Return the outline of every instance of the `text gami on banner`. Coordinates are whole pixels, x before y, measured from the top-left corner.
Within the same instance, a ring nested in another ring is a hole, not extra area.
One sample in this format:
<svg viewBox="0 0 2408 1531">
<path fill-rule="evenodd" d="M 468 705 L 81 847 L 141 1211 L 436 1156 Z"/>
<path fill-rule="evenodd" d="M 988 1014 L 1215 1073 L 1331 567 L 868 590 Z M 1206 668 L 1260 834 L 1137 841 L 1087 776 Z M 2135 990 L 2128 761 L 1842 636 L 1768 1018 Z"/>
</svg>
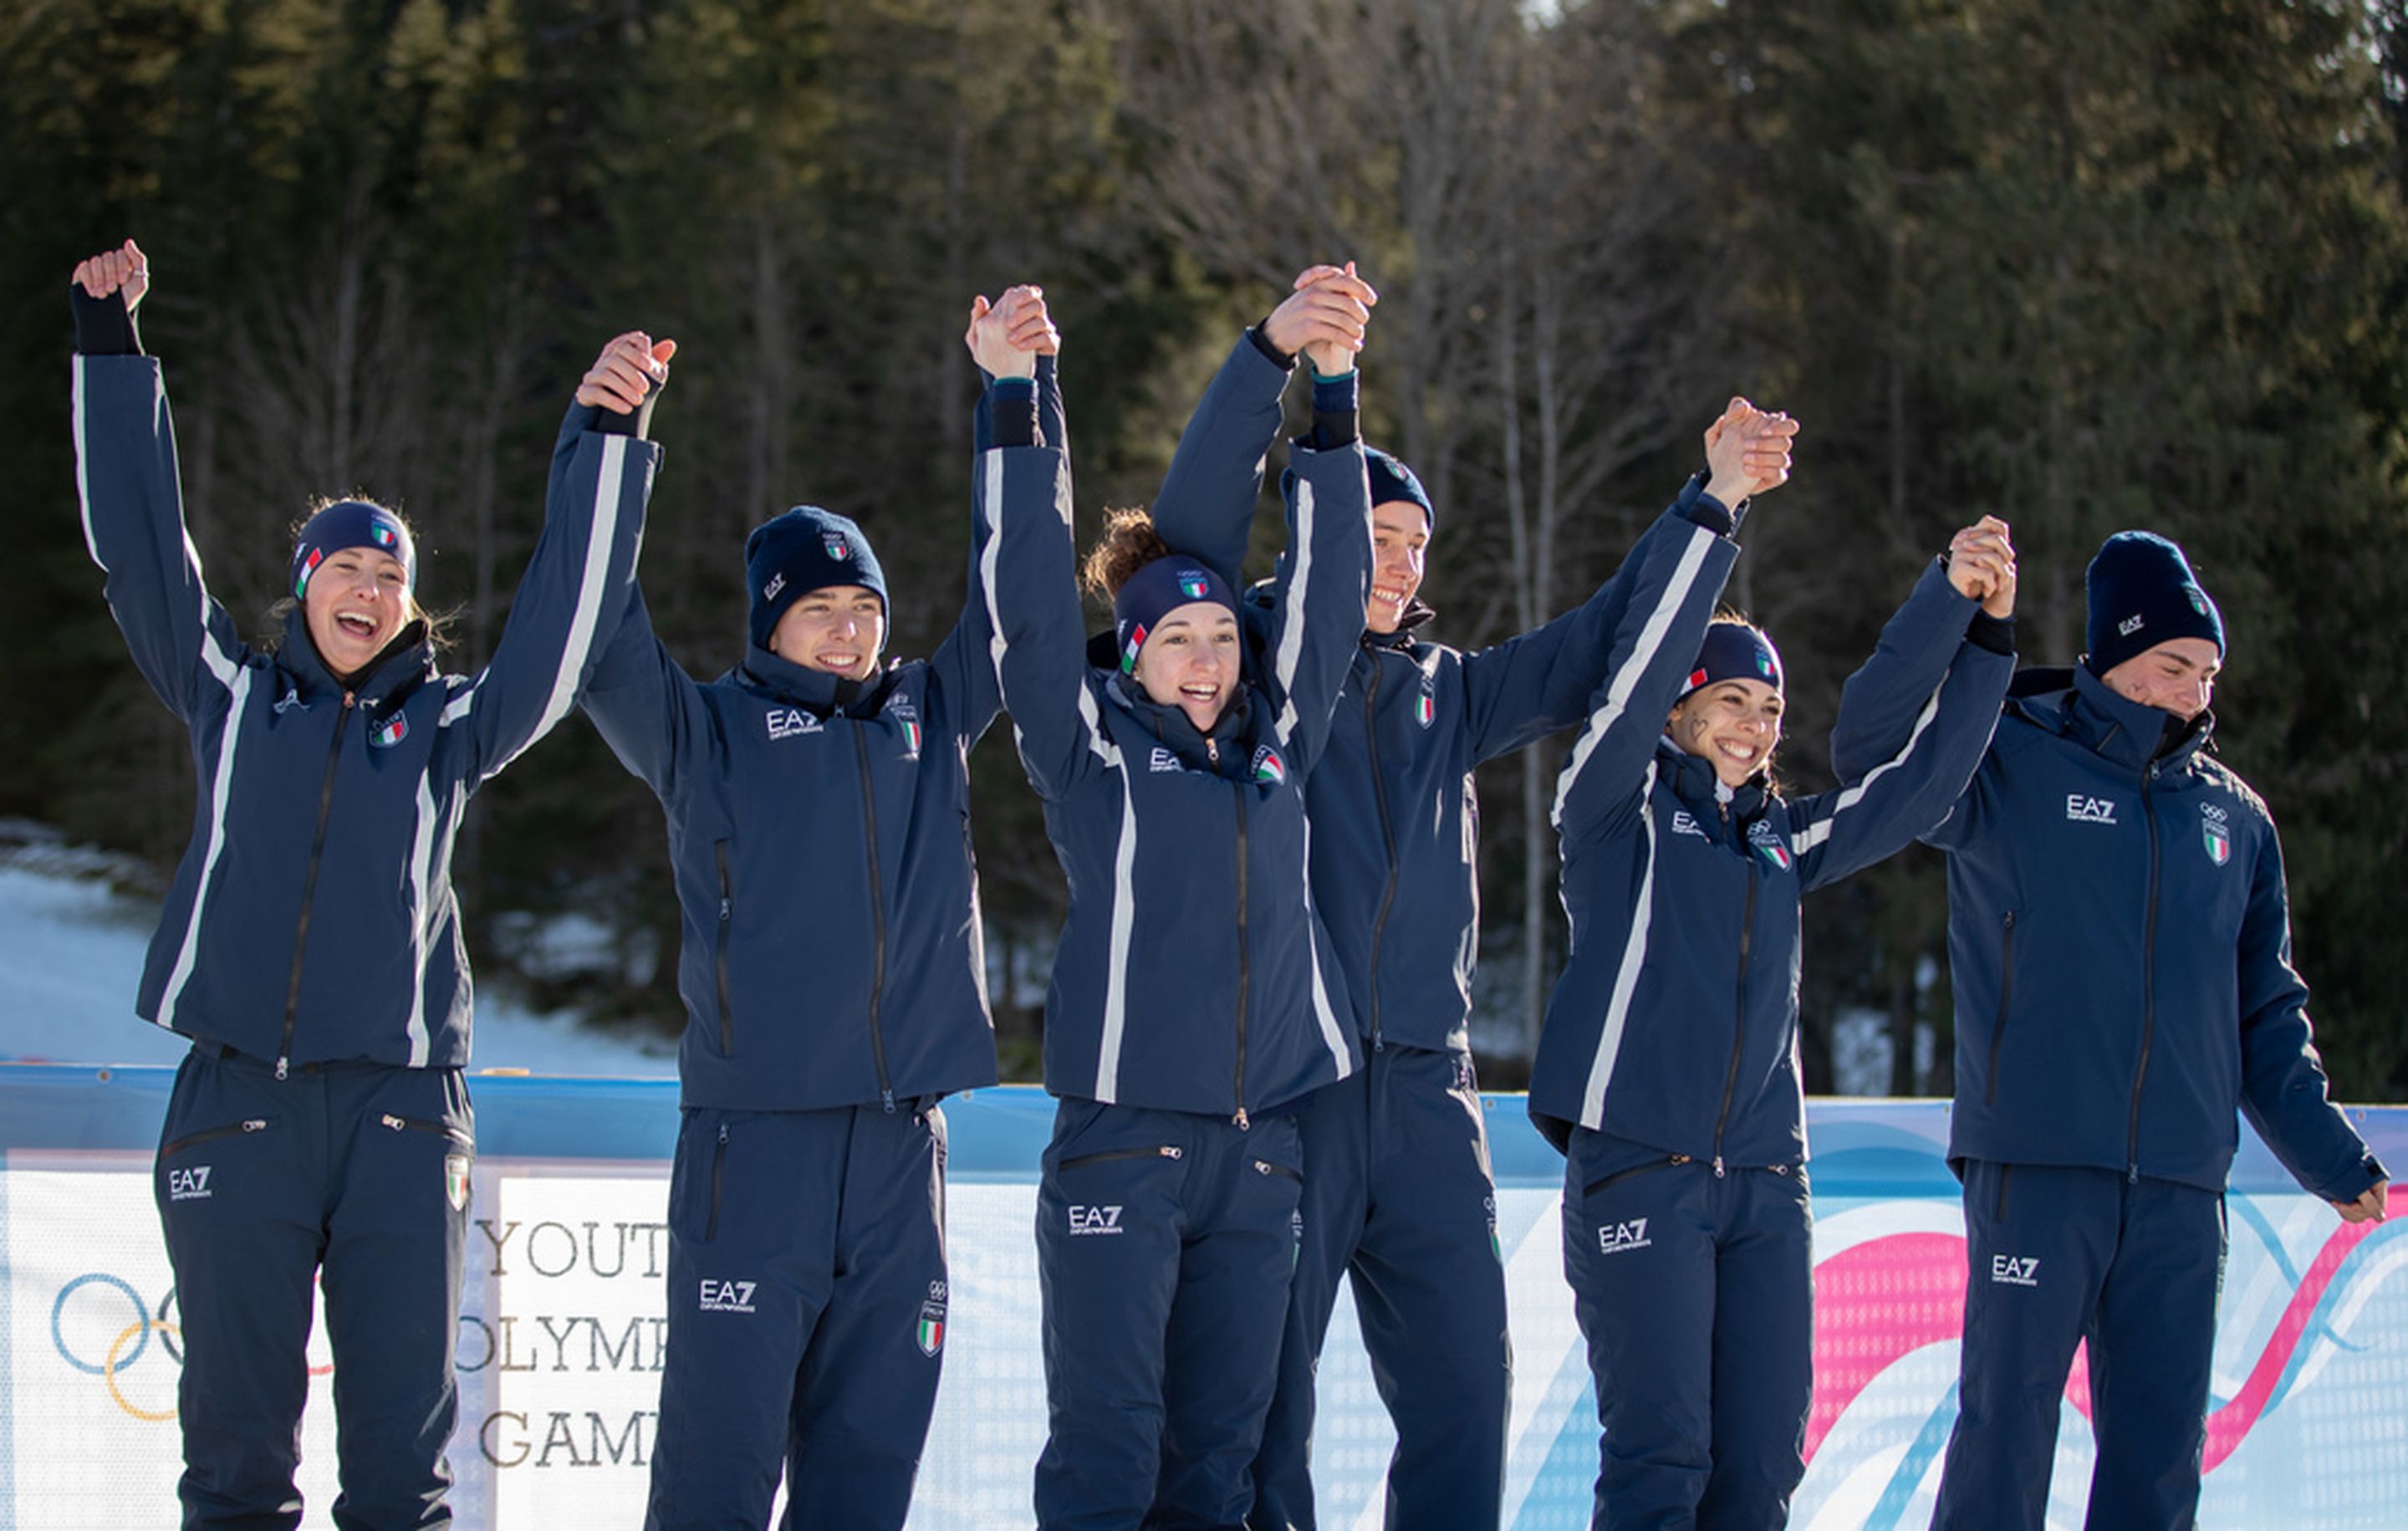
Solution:
<svg viewBox="0 0 2408 1531">
<path fill-rule="evenodd" d="M 457 1354 L 463 1411 L 452 1452 L 459 1525 L 498 1531 L 640 1523 L 663 1353 L 667 1153 L 675 1137 L 675 1086 L 665 1082 L 477 1079 L 480 1142 Z M 173 1524 L 179 1348 L 175 1300 L 150 1194 L 150 1153 L 171 1072 L 0 1066 L 0 1259 L 7 1268 L 6 1344 L 0 1346 L 0 1525 L 42 1531 Z M 2295 1190 L 2247 1135 L 2230 1201 L 2231 1246 L 2218 1334 L 2202 1524 L 2334 1527 L 2396 1525 L 2408 1488 L 2408 1238 L 2396 1223 L 2362 1232 Z M 1817 1102 L 1813 1110 L 1816 1206 L 1816 1389 L 1794 1524 L 1813 1529 L 1927 1524 L 1953 1401 L 1966 1252 L 1953 1181 L 1941 1159 L 1947 1112 L 1933 1102 Z M 1035 1091 L 1007 1088 L 952 1102 L 951 1278 L 944 1378 L 911 1524 L 982 1529 L 1029 1524 L 1029 1473 L 1045 1434 L 1033 1239 L 1034 1174 L 1052 1104 Z M 1489 1099 L 1516 1362 L 1506 1524 L 1528 1528 L 1585 1526 L 1597 1449 L 1594 1401 L 1560 1265 L 1556 1158 L 1527 1127 L 1519 1096 Z M 1343 1298 L 1324 1361 L 1315 1462 L 1325 1525 L 1378 1525 L 1390 1436 Z M 2090 1459 L 2086 1378 L 2078 1363 L 2064 1405 L 2051 1524 L 2080 1525 Z M 335 1487 L 328 1357 L 318 1340 L 304 1438 L 307 1525 L 324 1525 Z M 2360 1129 L 2391 1163 L 2408 1162 L 2408 1110 L 2364 1112 Z"/>
</svg>

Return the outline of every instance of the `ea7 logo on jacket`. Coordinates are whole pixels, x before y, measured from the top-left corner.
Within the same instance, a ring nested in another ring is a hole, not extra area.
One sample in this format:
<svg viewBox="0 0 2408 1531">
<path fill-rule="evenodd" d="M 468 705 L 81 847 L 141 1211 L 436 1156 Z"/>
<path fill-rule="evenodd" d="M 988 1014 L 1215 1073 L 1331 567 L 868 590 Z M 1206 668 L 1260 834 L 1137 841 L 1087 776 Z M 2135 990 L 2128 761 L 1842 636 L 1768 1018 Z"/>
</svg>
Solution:
<svg viewBox="0 0 2408 1531">
<path fill-rule="evenodd" d="M 1071 1204 L 1067 1208 L 1068 1234 L 1073 1237 L 1102 1236 L 1117 1236 L 1125 1231 L 1121 1223 L 1123 1205 L 1096 1206 Z"/>
<path fill-rule="evenodd" d="M 824 725 L 818 718 L 797 708 L 771 708 L 767 715 L 767 737 L 773 741 L 806 734 L 823 732 Z"/>
<path fill-rule="evenodd" d="M 1149 762 L 1150 773 L 1175 773 L 1185 769 L 1177 756 L 1167 748 L 1156 746 L 1152 748 Z"/>
<path fill-rule="evenodd" d="M 2112 800 L 2071 793 L 2066 799 L 2066 816 L 2068 821 L 2112 825 L 2115 823 L 2115 805 Z"/>
<path fill-rule="evenodd" d="M 213 1166 L 202 1166 L 169 1170 L 169 1198 L 174 1201 L 210 1199 L 213 1195 L 208 1183 Z"/>
<path fill-rule="evenodd" d="M 1649 1219 L 1642 1217 L 1623 1222 L 1601 1223 L 1598 1230 L 1600 1252 L 1604 1254 L 1616 1254 L 1652 1246 L 1652 1241 L 1646 1233 Z"/>
<path fill-rule="evenodd" d="M 1995 1283 L 2013 1284 L 2028 1287 L 2037 1287 L 2037 1270 L 2040 1261 L 2038 1257 L 2022 1257 L 2002 1254 L 1992 1257 L 1991 1279 Z"/>
<path fill-rule="evenodd" d="M 1712 837 L 1699 824 L 1694 816 L 1686 809 L 1674 809 L 1671 820 L 1671 832 L 1675 835 L 1685 835 L 1704 838 Z"/>
<path fill-rule="evenodd" d="M 2232 848 L 2231 837 L 2226 810 L 2212 804 L 2201 804 L 2203 842 L 2208 855 L 2214 866 L 2222 866 L 2229 863 Z"/>
<path fill-rule="evenodd" d="M 704 1278 L 699 1282 L 699 1307 L 700 1310 L 751 1314 L 755 1312 L 752 1298 L 758 1283 L 749 1281 L 733 1281 Z"/>
</svg>

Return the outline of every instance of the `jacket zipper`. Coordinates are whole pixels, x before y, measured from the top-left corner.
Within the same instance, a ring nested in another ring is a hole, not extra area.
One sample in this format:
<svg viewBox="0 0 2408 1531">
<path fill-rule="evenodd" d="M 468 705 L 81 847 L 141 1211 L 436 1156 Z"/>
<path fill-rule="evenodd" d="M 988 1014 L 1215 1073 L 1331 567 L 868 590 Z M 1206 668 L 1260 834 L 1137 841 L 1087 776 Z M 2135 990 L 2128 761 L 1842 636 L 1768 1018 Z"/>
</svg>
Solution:
<svg viewBox="0 0 2408 1531">
<path fill-rule="evenodd" d="M 1999 1062 L 2004 1029 L 2008 1020 L 2012 992 L 2014 938 L 2016 916 L 2011 909 L 2004 914 L 2002 942 L 2002 973 L 2000 993 L 1989 1052 L 1985 1104 L 1996 1104 Z"/>
<path fill-rule="evenodd" d="M 205 1130 L 169 1142 L 159 1151 L 159 1157 L 164 1159 L 198 1144 L 222 1138 L 256 1133 L 265 1130 L 270 1123 L 267 1119 L 247 1119 L 238 1123 Z"/>
<path fill-rule="evenodd" d="M 1104 1162 L 1143 1159 L 1179 1160 L 1183 1158 L 1183 1149 L 1178 1145 L 1167 1145 L 1125 1148 L 1087 1153 L 1061 1161 L 1056 1166 L 1057 1174 L 1075 1168 Z"/>
<path fill-rule="evenodd" d="M 863 790 L 866 852 L 874 927 L 874 959 L 872 986 L 869 996 L 869 1024 L 874 1061 L 883 1110 L 891 1115 L 896 1109 L 888 1071 L 880 1010 L 886 958 L 887 938 L 873 786 L 865 729 L 855 726 L 853 735 Z"/>
<path fill-rule="evenodd" d="M 1370 678 L 1365 689 L 1367 756 L 1387 858 L 1387 878 L 1375 924 L 1369 961 L 1370 1009 L 1373 1052 L 1384 1051 L 1380 986 L 1382 952 L 1385 926 L 1398 892 L 1399 877 L 1398 857 L 1379 753 L 1375 701 L 1382 670 L 1378 655 L 1374 653 L 1370 667 Z"/>
<path fill-rule="evenodd" d="M 1237 807 L 1237 867 L 1238 996 L 1236 1018 L 1236 1063 L 1235 1079 L 1237 1109 L 1232 1122 L 1242 1131 L 1250 1130 L 1250 1121 L 1244 1102 L 1246 1069 L 1248 1006 L 1250 984 L 1250 953 L 1248 914 L 1248 837 L 1247 788 L 1243 782 L 1233 783 Z"/>
<path fill-rule="evenodd" d="M 2149 835 L 2149 880 L 2143 937 L 2144 1016 L 2143 1036 L 2132 1090 L 2128 1141 L 2128 1182 L 2136 1184 L 2139 1178 L 2138 1151 L 2143 1091 L 2152 1051 L 2154 1029 L 2154 962 L 2160 871 L 2160 843 L 2150 795 L 2150 787 L 2157 772 L 2154 763 L 2145 770 L 2141 790 L 2141 802 Z"/>
<path fill-rule="evenodd" d="M 715 962 L 720 1017 L 720 1037 L 723 1055 L 733 1056 L 733 1025 L 731 992 L 728 968 L 728 955 L 732 928 L 732 880 L 726 841 L 721 840 L 714 846 L 720 894 Z"/>
<path fill-rule="evenodd" d="M 1726 1169 L 1722 1150 L 1727 1123 L 1733 1104 L 1744 1044 L 1746 1008 L 1746 980 L 1752 946 L 1753 915 L 1756 904 L 1758 880 L 1754 857 L 1742 839 L 1742 848 L 1748 880 L 1742 924 L 1741 928 L 1736 989 L 1735 1038 L 1714 1135 L 1713 1174 L 1719 1179 L 1725 1177 Z"/>
<path fill-rule="evenodd" d="M 1300 1185 L 1304 1180 L 1299 1170 L 1262 1159 L 1255 1159 L 1253 1163 L 1253 1167 L 1259 1176 L 1285 1178 Z"/>
<path fill-rule="evenodd" d="M 379 1124 L 392 1131 L 411 1130 L 443 1137 L 469 1148 L 473 1148 L 473 1140 L 465 1133 L 443 1123 L 407 1118 L 392 1113 L 380 1115 Z"/>
<path fill-rule="evenodd" d="M 710 1181 L 710 1200 L 704 1242 L 714 1240 L 722 1205 L 724 1166 L 729 1142 L 729 1127 L 723 1122 L 718 1130 L 712 1163 Z"/>
<path fill-rule="evenodd" d="M 321 860 L 344 734 L 356 702 L 356 693 L 346 689 L 330 746 L 322 783 L 310 857 L 306 871 L 284 1017 L 274 1071 L 276 1080 L 286 1080 L 297 1016 L 297 1006 L 303 975 L 305 952 Z"/>
<path fill-rule="evenodd" d="M 1613 1185 L 1635 1177 L 1691 1163 L 1691 1156 L 1684 1154 L 1673 1154 L 1661 1159 L 1649 1162 L 1607 1175 L 1584 1186 L 1581 1194 L 1584 1200 Z"/>
</svg>

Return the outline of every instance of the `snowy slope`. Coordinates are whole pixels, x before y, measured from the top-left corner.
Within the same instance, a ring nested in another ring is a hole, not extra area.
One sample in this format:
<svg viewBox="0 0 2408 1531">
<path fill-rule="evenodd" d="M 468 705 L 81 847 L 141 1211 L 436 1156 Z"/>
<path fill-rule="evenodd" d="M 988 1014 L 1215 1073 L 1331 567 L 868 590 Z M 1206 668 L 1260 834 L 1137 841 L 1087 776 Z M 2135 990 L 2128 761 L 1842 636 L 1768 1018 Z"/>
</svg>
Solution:
<svg viewBox="0 0 2408 1531">
<path fill-rule="evenodd" d="M 115 893 L 103 879 L 112 861 L 88 850 L 64 846 L 36 825 L 0 823 L 0 1061 L 79 1062 L 97 1064 L 175 1063 L 189 1045 L 183 1039 L 139 1020 L 132 1009 L 157 909 L 154 903 Z M 533 1014 L 480 985 L 476 997 L 473 1067 L 588 1076 L 674 1077 L 675 1060 L 671 1045 L 662 1040 L 651 1050 L 580 1024 L 573 1016 Z"/>
</svg>

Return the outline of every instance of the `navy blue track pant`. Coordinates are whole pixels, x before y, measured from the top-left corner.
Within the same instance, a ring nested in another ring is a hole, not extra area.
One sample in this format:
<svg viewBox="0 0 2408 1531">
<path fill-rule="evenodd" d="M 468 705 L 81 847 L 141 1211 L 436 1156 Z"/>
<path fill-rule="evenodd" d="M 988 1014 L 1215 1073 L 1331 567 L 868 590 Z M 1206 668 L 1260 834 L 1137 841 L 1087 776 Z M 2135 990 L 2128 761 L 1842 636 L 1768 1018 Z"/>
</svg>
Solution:
<svg viewBox="0 0 2408 1531">
<path fill-rule="evenodd" d="M 1967 1161 L 1962 1164 L 1969 1265 L 1957 1419 L 1947 1448 L 1934 1526 L 2037 1528 L 2044 1525 L 2062 1395 L 2077 1343 L 2086 1340 L 2096 1454 L 2086 1524 L 2131 1531 L 2194 1525 L 2200 1491 L 2215 1313 L 2226 1246 L 2224 1198 L 2205 1189 L 2095 1168 Z"/>
<path fill-rule="evenodd" d="M 1297 1254 L 1297 1221 L 1302 1186 L 1298 1128 L 1291 1116 L 1256 1119 L 1246 1131 L 1226 1119 L 1062 1099 L 1052 1139 L 1042 1157 L 1036 1224 L 1051 1435 L 1036 1468 L 1034 1503 L 1045 1531 L 1243 1527 L 1254 1495 L 1250 1470 L 1271 1395 L 1289 1284 Z"/>
<path fill-rule="evenodd" d="M 1469 1055 L 1393 1046 L 1369 1053 L 1365 1069 L 1318 1092 L 1298 1114 L 1306 1166 L 1301 1251 L 1289 1303 L 1278 1381 L 1256 1463 L 1254 1531 L 1316 1526 L 1310 1453 L 1317 1365 L 1341 1280 L 1350 1279 L 1372 1376 L 1398 1434 L 1389 1468 L 1385 1524 L 1393 1531 L 1480 1531 L 1498 1525 L 1512 1375 L 1503 1269 L 1496 1239 L 1495 1193 L 1480 1098 Z"/>
<path fill-rule="evenodd" d="M 450 1525 L 444 1453 L 458 1412 L 452 1369 L 474 1144 L 473 1115 L 460 1071 L 359 1064 L 303 1065 L 280 1082 L 269 1066 L 203 1044 L 184 1059 L 170 1098 L 153 1181 L 174 1276 L 184 1363 L 178 1394 L 187 1467 L 179 1485 L 185 1528 L 293 1528 L 303 1513 L 295 1481 L 315 1287 L 322 1285 L 333 1371 L 339 1484 L 331 1520 L 344 1531 Z"/>
<path fill-rule="evenodd" d="M 1708 1164 L 1575 1128 L 1570 1147 L 1562 1221 L 1566 1271 L 1588 1349 L 1603 1435 L 1592 1526 L 1751 1528 L 1785 1525 L 1790 1498 L 1803 1475 L 1802 1447 L 1812 1392 L 1812 1247 L 1808 1186 L 1799 1171 L 1732 1166 L 1721 1176 Z"/>
<path fill-rule="evenodd" d="M 651 1531 L 714 1531 L 767 1524 L 782 1467 L 789 1499 L 783 1527 L 862 1531 L 904 1524 L 938 1388 L 949 1287 L 943 1238 L 945 1121 L 933 1104 L 918 1111 L 865 1107 L 781 1113 L 687 1108 L 681 1113 L 669 1199 L 668 1337 L 646 1527 Z"/>
</svg>

